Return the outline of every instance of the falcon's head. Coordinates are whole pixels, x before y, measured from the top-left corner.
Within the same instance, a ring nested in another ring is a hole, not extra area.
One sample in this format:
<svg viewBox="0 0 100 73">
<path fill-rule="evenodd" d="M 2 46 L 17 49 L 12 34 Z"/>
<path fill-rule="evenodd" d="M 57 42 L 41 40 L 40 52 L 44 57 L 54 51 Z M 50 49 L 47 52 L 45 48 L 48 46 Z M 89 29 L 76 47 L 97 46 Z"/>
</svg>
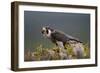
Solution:
<svg viewBox="0 0 100 73">
<path fill-rule="evenodd" d="M 51 33 L 55 32 L 54 31 L 54 29 L 52 29 L 49 27 L 43 27 L 41 33 L 42 31 L 42 33 L 45 37 L 50 38 L 51 37 Z"/>
</svg>

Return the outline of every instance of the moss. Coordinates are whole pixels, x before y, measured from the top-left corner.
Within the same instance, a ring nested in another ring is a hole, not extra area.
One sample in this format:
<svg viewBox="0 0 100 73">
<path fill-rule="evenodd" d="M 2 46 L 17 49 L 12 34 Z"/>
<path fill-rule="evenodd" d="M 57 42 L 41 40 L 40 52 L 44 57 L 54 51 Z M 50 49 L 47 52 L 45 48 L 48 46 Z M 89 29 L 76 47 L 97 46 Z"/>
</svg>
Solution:
<svg viewBox="0 0 100 73">
<path fill-rule="evenodd" d="M 83 45 L 84 47 L 84 58 L 90 58 L 90 49 L 88 45 L 89 44 L 85 44 Z"/>
<path fill-rule="evenodd" d="M 60 53 L 60 49 L 59 48 L 55 46 L 51 48 L 44 48 L 42 44 L 41 44 L 33 51 L 31 51 L 29 50 L 25 52 L 25 61 L 36 61 L 49 60 L 60 60 L 61 58 L 59 51 Z M 66 49 L 65 48 L 66 52 L 66 55 L 70 56 L 72 60 L 73 59 L 78 58 L 74 55 L 73 48 L 68 44 L 65 45 Z M 84 58 L 89 58 L 90 56 L 90 50 L 88 44 L 85 44 L 83 45 L 84 49 Z M 66 57 L 66 59 L 67 59 L 67 58 Z"/>
</svg>

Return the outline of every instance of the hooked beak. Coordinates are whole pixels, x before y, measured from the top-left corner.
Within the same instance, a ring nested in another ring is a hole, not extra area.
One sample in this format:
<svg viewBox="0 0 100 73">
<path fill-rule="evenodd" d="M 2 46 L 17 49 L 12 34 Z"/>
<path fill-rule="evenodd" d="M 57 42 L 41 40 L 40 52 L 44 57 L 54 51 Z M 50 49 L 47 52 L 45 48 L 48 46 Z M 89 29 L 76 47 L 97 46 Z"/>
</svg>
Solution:
<svg viewBox="0 0 100 73">
<path fill-rule="evenodd" d="M 45 31 L 43 30 L 41 32 L 43 35 Z"/>
<path fill-rule="evenodd" d="M 43 27 L 41 33 L 44 34 L 46 29 L 47 28 Z"/>
</svg>

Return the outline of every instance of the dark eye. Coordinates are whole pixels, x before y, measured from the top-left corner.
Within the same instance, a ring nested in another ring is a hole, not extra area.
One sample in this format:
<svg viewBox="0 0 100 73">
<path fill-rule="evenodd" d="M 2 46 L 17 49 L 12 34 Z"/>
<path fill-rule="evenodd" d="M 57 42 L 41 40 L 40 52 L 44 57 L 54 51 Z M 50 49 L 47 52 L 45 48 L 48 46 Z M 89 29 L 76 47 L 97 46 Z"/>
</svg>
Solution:
<svg viewBox="0 0 100 73">
<path fill-rule="evenodd" d="M 47 35 L 49 33 L 47 29 L 46 31 Z"/>
</svg>

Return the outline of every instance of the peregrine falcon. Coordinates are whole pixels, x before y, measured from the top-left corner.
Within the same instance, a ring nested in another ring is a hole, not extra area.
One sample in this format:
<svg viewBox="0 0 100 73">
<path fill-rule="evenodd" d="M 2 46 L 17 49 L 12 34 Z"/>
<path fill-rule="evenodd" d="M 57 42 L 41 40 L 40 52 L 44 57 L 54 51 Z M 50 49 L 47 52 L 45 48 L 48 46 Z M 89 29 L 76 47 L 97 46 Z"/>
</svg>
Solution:
<svg viewBox="0 0 100 73">
<path fill-rule="evenodd" d="M 49 39 L 55 44 L 57 45 L 55 46 L 58 46 L 61 50 L 62 48 L 64 52 L 64 49 L 66 49 L 65 45 L 68 44 L 69 44 L 73 47 L 73 51 L 74 53 L 77 57 L 78 58 L 82 58 L 84 54 L 84 50 L 82 42 L 80 40 L 69 35 L 64 33 L 64 32 L 58 30 L 48 27 L 43 27 L 41 33 L 42 31 L 43 36 L 47 37 Z"/>
</svg>

